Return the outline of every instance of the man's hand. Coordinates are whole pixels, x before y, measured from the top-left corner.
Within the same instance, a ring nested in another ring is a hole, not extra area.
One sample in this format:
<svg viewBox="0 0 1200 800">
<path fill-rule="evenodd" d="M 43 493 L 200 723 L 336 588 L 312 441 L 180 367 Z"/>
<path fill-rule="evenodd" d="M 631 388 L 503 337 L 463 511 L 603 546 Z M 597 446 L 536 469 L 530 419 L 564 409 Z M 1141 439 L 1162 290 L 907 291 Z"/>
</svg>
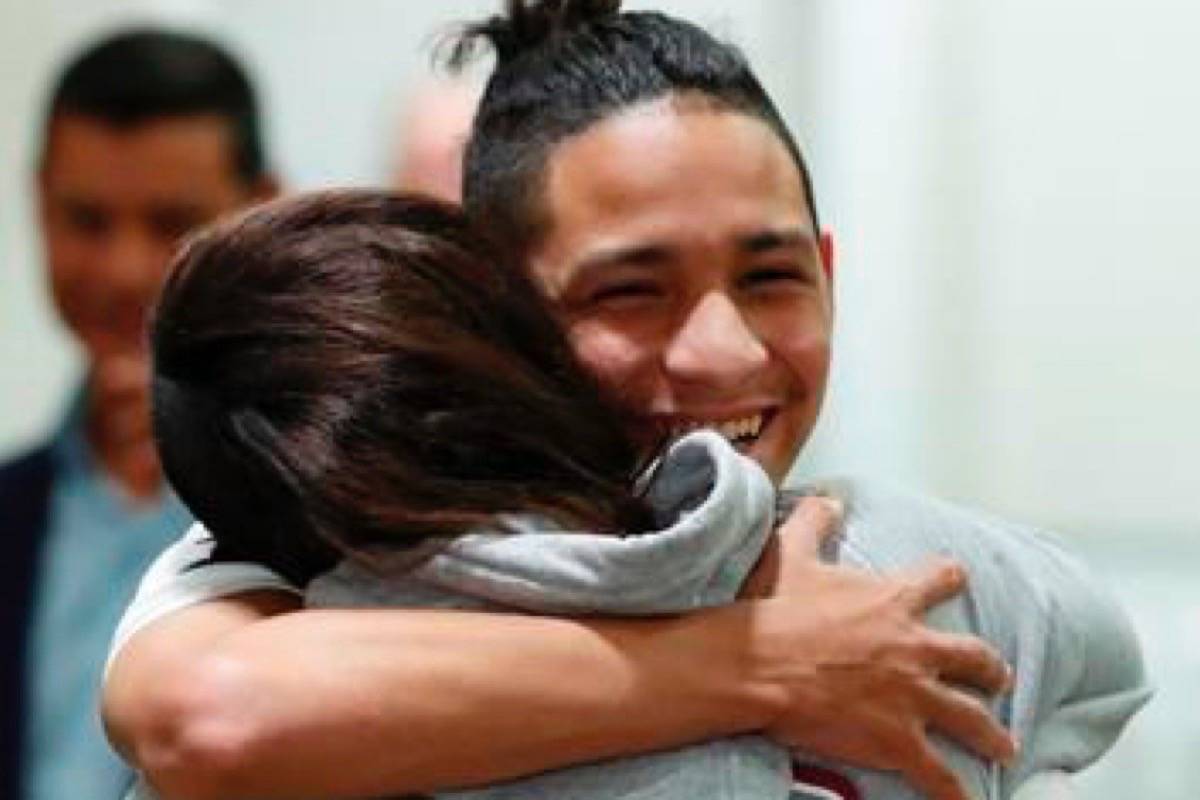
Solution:
<svg viewBox="0 0 1200 800">
<path fill-rule="evenodd" d="M 967 578 L 959 565 L 944 558 L 897 576 L 878 576 L 855 569 L 822 563 L 819 557 L 820 544 L 838 525 L 842 509 L 836 500 L 814 497 L 803 500 L 782 527 L 748 583 L 748 597 L 764 597 L 764 625 L 779 619 L 780 637 L 762 636 L 759 644 L 772 641 L 783 650 L 763 654 L 766 680 L 784 689 L 783 712 L 765 732 L 787 746 L 863 767 L 900 772 L 910 784 L 933 800 L 968 800 L 961 783 L 929 741 L 929 730 L 936 730 L 988 760 L 1008 761 L 1015 756 L 1016 744 L 966 686 L 991 694 L 1008 689 L 1011 673 L 991 647 L 979 639 L 938 632 L 922 624 L 923 612 L 962 591 Z M 803 599 L 806 624 L 797 630 L 795 602 Z M 802 660 L 786 650 L 804 647 Z"/>
</svg>

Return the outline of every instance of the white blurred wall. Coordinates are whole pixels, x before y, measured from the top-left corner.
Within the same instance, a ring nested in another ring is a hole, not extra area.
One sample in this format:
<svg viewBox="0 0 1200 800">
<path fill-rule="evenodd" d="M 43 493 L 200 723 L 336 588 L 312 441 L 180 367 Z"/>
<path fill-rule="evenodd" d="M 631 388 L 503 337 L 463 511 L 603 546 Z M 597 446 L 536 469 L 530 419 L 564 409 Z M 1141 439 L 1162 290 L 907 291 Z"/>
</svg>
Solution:
<svg viewBox="0 0 1200 800">
<path fill-rule="evenodd" d="M 1200 246 L 1195 223 L 1200 207 L 1200 99 L 1195 83 L 1200 66 L 1200 6 L 1178 0 L 1108 3 L 1062 0 L 1051 4 L 1022 1 L 982 5 L 979 20 L 989 58 L 981 76 L 981 92 L 991 101 L 982 109 L 987 158 L 982 161 L 985 236 L 981 237 L 980 358 L 991 366 L 981 387 L 986 435 L 978 442 L 991 492 L 1003 491 L 1013 505 L 1038 516 L 1134 535 L 1155 530 L 1200 538 L 1200 274 Z"/>
<path fill-rule="evenodd" d="M 1200 67 L 1200 6 L 1174 0 L 1032 2 L 858 0 L 812 5 L 821 28 L 818 89 L 812 122 L 827 218 L 842 235 L 840 357 L 835 401 L 821 443 L 820 466 L 874 472 L 1083 535 L 1200 537 L 1200 425 L 1193 412 L 1200 407 L 1200 246 L 1189 222 L 1200 207 L 1200 109 L 1193 79 Z"/>
<path fill-rule="evenodd" d="M 806 107 L 826 218 L 841 235 L 839 346 L 832 400 L 808 469 L 870 473 L 1062 530 L 1108 579 L 1132 615 L 1158 693 L 1111 754 L 1079 781 L 1083 798 L 1191 800 L 1200 788 L 1192 761 L 1200 743 L 1195 697 L 1200 684 L 1200 488 L 1200 332 L 1200 245 L 1189 222 L 1200 207 L 1200 111 L 1194 77 L 1200 70 L 1200 7 L 1184 2 L 913 0 L 809 3 L 817 27 L 815 95 Z"/>
</svg>

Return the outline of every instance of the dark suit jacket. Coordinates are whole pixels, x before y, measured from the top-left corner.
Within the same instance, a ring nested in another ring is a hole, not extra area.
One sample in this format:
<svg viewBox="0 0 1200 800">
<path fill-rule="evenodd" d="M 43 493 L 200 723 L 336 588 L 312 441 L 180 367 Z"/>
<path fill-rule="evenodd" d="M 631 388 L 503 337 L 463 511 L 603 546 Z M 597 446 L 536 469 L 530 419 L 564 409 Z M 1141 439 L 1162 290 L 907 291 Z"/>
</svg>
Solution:
<svg viewBox="0 0 1200 800">
<path fill-rule="evenodd" d="M 53 462 L 48 448 L 42 447 L 0 466 L 0 616 L 0 648 L 4 652 L 0 662 L 0 798 L 21 798 L 21 774 L 26 703 L 25 671 L 26 649 L 35 578 L 41 543 L 47 527 L 50 492 L 53 479 Z"/>
</svg>

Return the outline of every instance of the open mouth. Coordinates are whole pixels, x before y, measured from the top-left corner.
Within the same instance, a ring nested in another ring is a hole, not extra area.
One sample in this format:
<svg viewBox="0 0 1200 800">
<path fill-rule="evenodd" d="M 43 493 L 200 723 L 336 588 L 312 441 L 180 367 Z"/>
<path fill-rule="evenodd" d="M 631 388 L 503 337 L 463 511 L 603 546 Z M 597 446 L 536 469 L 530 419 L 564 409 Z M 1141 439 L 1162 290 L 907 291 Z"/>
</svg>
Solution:
<svg viewBox="0 0 1200 800">
<path fill-rule="evenodd" d="M 737 447 L 749 447 L 757 440 L 772 416 L 771 412 L 761 412 L 754 414 L 721 420 L 687 419 L 675 419 L 663 425 L 671 438 L 676 438 L 697 429 L 706 428 L 716 431 Z"/>
</svg>

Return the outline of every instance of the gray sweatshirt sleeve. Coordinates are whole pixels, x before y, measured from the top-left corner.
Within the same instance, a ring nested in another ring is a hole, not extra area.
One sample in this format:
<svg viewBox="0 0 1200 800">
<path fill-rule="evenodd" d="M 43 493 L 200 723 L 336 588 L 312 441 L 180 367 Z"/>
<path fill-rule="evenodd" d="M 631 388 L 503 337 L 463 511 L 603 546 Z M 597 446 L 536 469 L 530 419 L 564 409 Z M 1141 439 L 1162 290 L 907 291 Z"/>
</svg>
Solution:
<svg viewBox="0 0 1200 800">
<path fill-rule="evenodd" d="M 1151 694 L 1138 642 L 1127 617 L 1100 580 L 1053 535 L 949 504 L 849 481 L 824 486 L 823 491 L 843 497 L 848 509 L 845 530 L 829 557 L 875 571 L 893 572 L 921 563 L 935 553 L 955 558 L 968 569 L 968 585 L 963 593 L 928 612 L 928 623 L 943 630 L 980 636 L 995 646 L 1016 672 L 1013 692 L 989 701 L 999 720 L 1022 739 L 1021 754 L 1012 768 L 997 769 L 948 741 L 938 740 L 946 758 L 978 797 L 1013 797 L 1019 788 L 1022 800 L 1069 797 L 1069 776 L 1100 758 Z M 857 772 L 865 796 L 908 797 L 907 790 L 891 776 Z"/>
<path fill-rule="evenodd" d="M 763 471 L 714 432 L 699 431 L 685 437 L 670 447 L 644 488 L 662 527 L 624 536 L 606 536 L 556 529 L 548 521 L 522 516 L 507 519 L 507 532 L 482 531 L 455 539 L 417 570 L 372 571 L 349 561 L 309 584 L 307 598 L 309 605 L 372 606 L 508 607 L 541 613 L 603 613 L 636 614 L 670 613 L 732 600 L 773 528 L 775 492 Z M 740 736 L 643 755 L 582 765 L 476 789 L 438 794 L 444 800 L 704 800 L 786 800 L 791 782 L 787 751 L 760 736 Z"/>
</svg>

